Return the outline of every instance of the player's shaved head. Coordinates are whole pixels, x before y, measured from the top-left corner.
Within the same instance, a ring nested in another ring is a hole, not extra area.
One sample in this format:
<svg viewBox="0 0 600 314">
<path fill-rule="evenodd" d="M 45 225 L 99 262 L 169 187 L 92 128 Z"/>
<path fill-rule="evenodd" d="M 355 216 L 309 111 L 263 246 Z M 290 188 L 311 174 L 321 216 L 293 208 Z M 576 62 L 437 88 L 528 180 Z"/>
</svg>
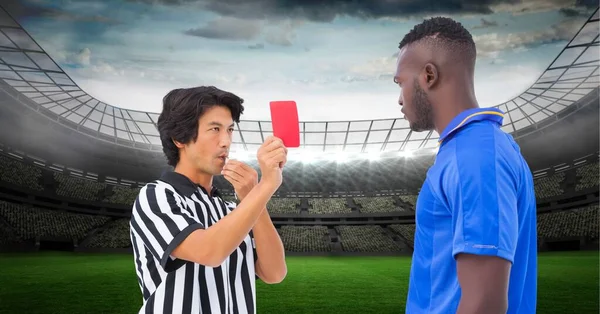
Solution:
<svg viewBox="0 0 600 314">
<path fill-rule="evenodd" d="M 399 50 L 409 46 L 413 46 L 417 49 L 422 47 L 421 52 L 428 51 L 431 55 L 439 58 L 454 64 L 458 62 L 466 66 L 474 66 L 476 57 L 476 48 L 471 34 L 458 22 L 452 19 L 443 17 L 436 17 L 427 20 L 415 26 L 402 40 L 399 45 Z"/>
<path fill-rule="evenodd" d="M 393 80 L 403 89 L 399 101 L 403 112 L 413 131 L 422 131 L 436 129 L 442 124 L 440 120 L 446 119 L 440 116 L 450 114 L 449 107 L 458 107 L 461 102 L 468 106 L 472 106 L 476 102 L 474 94 L 474 74 L 476 59 L 476 48 L 471 34 L 458 22 L 452 19 L 443 17 L 435 17 L 424 21 L 413 28 L 400 42 L 397 67 Z"/>
<path fill-rule="evenodd" d="M 399 45 L 400 53 L 405 61 L 402 67 L 407 67 L 414 71 L 420 71 L 429 63 L 437 69 L 438 74 L 463 76 L 459 72 L 465 72 L 473 75 L 476 61 L 476 48 L 471 34 L 458 22 L 452 19 L 443 17 L 435 17 L 424 21 L 416 26 L 408 33 L 404 37 Z"/>
</svg>

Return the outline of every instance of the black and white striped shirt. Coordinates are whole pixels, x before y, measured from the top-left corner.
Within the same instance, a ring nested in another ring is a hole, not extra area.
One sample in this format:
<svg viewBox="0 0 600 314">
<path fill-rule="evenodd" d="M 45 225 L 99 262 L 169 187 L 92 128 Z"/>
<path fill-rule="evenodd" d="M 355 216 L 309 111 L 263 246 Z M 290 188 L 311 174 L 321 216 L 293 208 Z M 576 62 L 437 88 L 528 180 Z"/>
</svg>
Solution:
<svg viewBox="0 0 600 314">
<path fill-rule="evenodd" d="M 215 268 L 175 258 L 169 254 L 193 231 L 202 228 L 208 228 L 236 208 L 236 203 L 224 202 L 216 188 L 209 195 L 204 188 L 195 184 L 185 176 L 175 172 L 167 172 L 159 179 L 149 183 L 142 188 L 133 206 L 130 227 L 136 273 L 143 296 L 143 305 L 139 313 L 204 313 L 256 313 L 255 266 L 257 256 L 252 231 L 239 246 L 220 266 Z"/>
</svg>

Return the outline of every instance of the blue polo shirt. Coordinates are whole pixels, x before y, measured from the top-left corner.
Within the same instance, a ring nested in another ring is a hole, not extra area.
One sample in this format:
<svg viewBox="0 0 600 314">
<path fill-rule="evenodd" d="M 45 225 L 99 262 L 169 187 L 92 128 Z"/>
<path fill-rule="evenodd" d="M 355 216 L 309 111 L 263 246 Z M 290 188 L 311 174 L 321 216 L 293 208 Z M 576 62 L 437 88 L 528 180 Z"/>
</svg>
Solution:
<svg viewBox="0 0 600 314">
<path fill-rule="evenodd" d="M 475 108 L 463 112 L 455 118 L 441 134 L 439 150 L 435 162 L 429 170 L 417 200 L 416 209 L 416 224 L 414 247 L 406 309 L 406 313 L 456 313 L 461 296 L 461 289 L 458 281 L 455 256 L 460 253 L 496 256 L 512 263 L 508 293 L 508 313 L 536 313 L 537 252 L 536 203 L 532 174 L 513 137 L 501 130 L 503 112 L 493 108 Z"/>
</svg>

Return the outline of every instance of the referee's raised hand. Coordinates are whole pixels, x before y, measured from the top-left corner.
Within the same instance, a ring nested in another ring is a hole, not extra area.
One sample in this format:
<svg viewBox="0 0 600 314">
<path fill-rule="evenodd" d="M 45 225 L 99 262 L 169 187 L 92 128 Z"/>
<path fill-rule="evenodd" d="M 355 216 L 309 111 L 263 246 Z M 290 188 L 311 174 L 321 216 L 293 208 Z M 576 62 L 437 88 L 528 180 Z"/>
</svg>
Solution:
<svg viewBox="0 0 600 314">
<path fill-rule="evenodd" d="M 282 140 L 273 136 L 269 136 L 258 150 L 257 155 L 258 162 L 262 173 L 261 182 L 268 183 L 275 191 L 282 184 L 282 170 L 287 160 L 287 153 L 288 151 Z"/>
</svg>

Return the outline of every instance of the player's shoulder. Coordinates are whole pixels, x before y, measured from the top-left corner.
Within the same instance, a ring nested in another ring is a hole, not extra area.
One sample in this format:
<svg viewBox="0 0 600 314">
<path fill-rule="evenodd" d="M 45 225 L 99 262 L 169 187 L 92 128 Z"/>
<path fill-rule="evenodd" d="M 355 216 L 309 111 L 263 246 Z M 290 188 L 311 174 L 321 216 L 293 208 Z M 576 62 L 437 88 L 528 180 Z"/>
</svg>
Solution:
<svg viewBox="0 0 600 314">
<path fill-rule="evenodd" d="M 453 138 L 449 141 L 453 142 L 457 149 L 464 150 L 469 150 L 481 146 L 492 147 L 498 139 L 499 131 L 502 133 L 504 132 L 490 121 L 475 121 L 464 126 L 454 134 Z"/>
<path fill-rule="evenodd" d="M 479 127 L 466 130 L 467 131 L 459 134 L 448 143 L 448 147 L 444 147 L 440 153 L 441 159 L 444 166 L 443 172 L 456 180 L 461 180 L 479 178 L 479 179 L 486 178 L 490 179 L 496 176 L 497 173 L 502 172 L 515 166 L 515 162 L 518 155 L 518 147 L 513 146 L 503 132 L 483 127 Z"/>
<path fill-rule="evenodd" d="M 519 155 L 520 151 L 519 147 L 510 134 L 507 133 L 487 120 L 470 124 L 454 136 L 448 143 L 448 149 L 444 149 L 449 157 L 459 159 L 464 166 L 470 163 L 474 165 L 488 164 L 492 165 L 499 162 L 501 163 L 506 160 L 507 155 Z"/>
</svg>

